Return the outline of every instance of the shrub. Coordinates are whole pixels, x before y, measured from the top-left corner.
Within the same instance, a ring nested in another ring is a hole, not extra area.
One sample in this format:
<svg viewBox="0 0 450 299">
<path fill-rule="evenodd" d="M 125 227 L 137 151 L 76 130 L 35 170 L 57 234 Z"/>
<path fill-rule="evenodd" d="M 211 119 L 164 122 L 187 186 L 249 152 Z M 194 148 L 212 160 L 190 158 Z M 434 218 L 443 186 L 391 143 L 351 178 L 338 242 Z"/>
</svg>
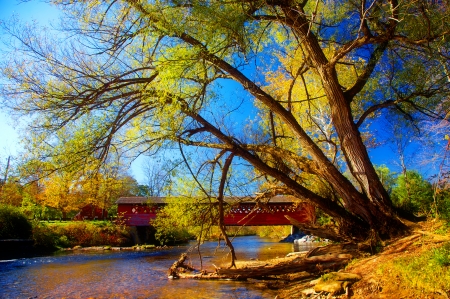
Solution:
<svg viewBox="0 0 450 299">
<path fill-rule="evenodd" d="M 36 249 L 44 251 L 50 251 L 55 250 L 58 248 L 67 248 L 77 246 L 120 246 L 126 246 L 131 245 L 129 233 L 126 228 L 107 222 L 74 222 L 48 223 L 37 221 L 33 222 L 33 233 L 34 245 Z"/>
<path fill-rule="evenodd" d="M 39 250 L 46 251 L 51 251 L 55 250 L 58 246 L 57 240 L 59 237 L 54 231 L 53 229 L 44 223 L 37 221 L 33 222 L 33 233 L 34 247 Z"/>
<path fill-rule="evenodd" d="M 438 248 L 432 250 L 431 258 L 432 262 L 442 267 L 450 266 L 450 243 L 445 243 L 442 247 Z"/>
<path fill-rule="evenodd" d="M 397 183 L 392 192 L 391 196 L 394 206 L 408 212 L 416 214 L 426 214 L 430 212 L 433 201 L 433 192 L 431 184 L 422 178 L 422 176 L 416 171 L 407 171 L 405 175 L 401 175 L 397 177 Z"/>
<path fill-rule="evenodd" d="M 438 190 L 437 194 L 435 195 L 436 197 L 436 208 L 440 218 L 447 220 L 447 222 L 450 222 L 450 190 Z"/>
<path fill-rule="evenodd" d="M 0 239 L 29 239 L 32 233 L 32 226 L 25 216 L 18 209 L 11 206 L 5 205 L 0 205 Z"/>
</svg>

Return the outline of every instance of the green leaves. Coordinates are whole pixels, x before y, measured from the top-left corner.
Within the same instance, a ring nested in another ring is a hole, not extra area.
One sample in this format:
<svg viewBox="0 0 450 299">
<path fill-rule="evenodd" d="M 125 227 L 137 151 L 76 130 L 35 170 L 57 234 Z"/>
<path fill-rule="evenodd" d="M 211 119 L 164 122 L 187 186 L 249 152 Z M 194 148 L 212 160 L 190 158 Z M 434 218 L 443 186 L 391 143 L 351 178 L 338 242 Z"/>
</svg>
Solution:
<svg viewBox="0 0 450 299">
<path fill-rule="evenodd" d="M 418 214 L 427 214 L 431 212 L 433 200 L 433 192 L 431 184 L 423 179 L 419 173 L 415 171 L 407 171 L 406 174 L 397 176 L 397 185 L 392 190 L 392 199 L 395 205 L 407 211 Z"/>
</svg>

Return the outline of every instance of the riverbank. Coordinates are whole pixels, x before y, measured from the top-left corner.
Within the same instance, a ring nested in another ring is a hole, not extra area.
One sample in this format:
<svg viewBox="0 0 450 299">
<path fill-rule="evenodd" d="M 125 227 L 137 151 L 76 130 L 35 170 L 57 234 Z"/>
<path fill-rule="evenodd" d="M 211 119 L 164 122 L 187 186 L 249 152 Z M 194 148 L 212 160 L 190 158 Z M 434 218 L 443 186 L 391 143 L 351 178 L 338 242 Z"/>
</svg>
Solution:
<svg viewBox="0 0 450 299">
<path fill-rule="evenodd" d="M 7 237 L 4 239 L 0 240 L 0 260 L 4 259 L 23 258 L 36 256 L 49 255 L 60 250 L 64 250 L 68 248 L 83 247 L 107 246 L 114 247 L 128 247 L 133 245 L 132 235 L 129 228 L 107 221 L 79 221 L 63 222 L 29 221 L 30 232 L 25 239 Z M 15 236 L 13 230 L 10 235 Z"/>
<path fill-rule="evenodd" d="M 138 251 L 154 249 L 160 250 L 163 249 L 169 249 L 173 248 L 172 246 L 162 245 L 163 246 L 149 245 L 145 245 L 123 246 L 111 246 L 107 245 L 109 246 L 92 246 L 88 247 L 76 246 L 72 248 L 62 248 L 58 251 L 62 252 L 83 251 Z"/>
<path fill-rule="evenodd" d="M 409 223 L 411 234 L 405 237 L 388 241 L 377 248 L 378 253 L 372 255 L 364 254 L 357 258 L 350 261 L 346 266 L 339 270 L 339 273 L 348 273 L 360 278 L 347 283 L 347 287 L 340 294 L 332 294 L 323 290 L 319 291 L 316 287 L 319 277 L 327 279 L 329 274 L 324 273 L 320 276 L 308 275 L 304 272 L 280 278 L 276 281 L 258 281 L 259 286 L 280 290 L 276 299 L 305 298 L 351 298 L 355 299 L 396 298 L 450 298 L 450 248 L 449 225 L 441 221 L 428 221 L 419 223 Z M 239 268 L 246 268 L 259 266 L 263 264 L 268 265 L 275 265 L 295 260 L 298 257 L 294 256 L 262 262 L 256 261 L 241 262 L 237 263 Z"/>
<path fill-rule="evenodd" d="M 266 260 L 258 260 L 236 261 L 236 268 L 229 268 L 229 263 L 218 264 L 212 272 L 200 271 L 190 273 L 183 270 L 183 262 L 178 261 L 181 272 L 171 272 L 171 277 L 206 280 L 219 280 L 230 279 L 250 281 L 262 289 L 278 289 L 277 299 L 306 298 L 352 298 L 356 299 L 381 298 L 449 298 L 450 292 L 450 226 L 447 222 L 433 220 L 419 223 L 408 223 L 410 234 L 400 238 L 388 240 L 371 249 L 375 254 L 369 254 L 367 246 L 362 252 L 361 247 L 351 243 L 343 244 L 334 244 L 313 249 L 308 251 L 289 254 L 285 257 Z"/>
</svg>

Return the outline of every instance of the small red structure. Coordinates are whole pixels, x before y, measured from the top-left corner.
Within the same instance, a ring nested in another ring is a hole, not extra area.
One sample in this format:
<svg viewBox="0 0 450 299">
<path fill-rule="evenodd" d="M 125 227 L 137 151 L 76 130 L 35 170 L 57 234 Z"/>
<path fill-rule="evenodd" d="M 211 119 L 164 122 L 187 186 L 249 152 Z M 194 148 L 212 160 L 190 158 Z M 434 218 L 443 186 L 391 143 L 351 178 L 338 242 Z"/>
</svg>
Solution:
<svg viewBox="0 0 450 299">
<path fill-rule="evenodd" d="M 106 210 L 92 204 L 89 204 L 81 208 L 80 212 L 75 215 L 74 220 L 102 220 L 107 219 L 107 212 Z"/>
<path fill-rule="evenodd" d="M 292 225 L 285 216 L 289 216 L 294 219 L 302 223 L 315 222 L 315 210 L 314 206 L 304 203 L 299 203 L 298 200 L 290 196 L 276 196 L 270 200 L 267 204 L 257 207 L 255 202 L 249 201 L 241 201 L 235 198 L 231 198 L 226 202 L 232 205 L 231 209 L 224 219 L 226 226 L 238 226 L 242 225 L 253 226 L 278 225 Z M 158 210 L 167 204 L 168 198 L 162 197 L 122 197 L 116 202 L 118 205 L 118 215 L 125 225 L 132 226 L 149 226 L 152 219 L 155 219 Z"/>
</svg>

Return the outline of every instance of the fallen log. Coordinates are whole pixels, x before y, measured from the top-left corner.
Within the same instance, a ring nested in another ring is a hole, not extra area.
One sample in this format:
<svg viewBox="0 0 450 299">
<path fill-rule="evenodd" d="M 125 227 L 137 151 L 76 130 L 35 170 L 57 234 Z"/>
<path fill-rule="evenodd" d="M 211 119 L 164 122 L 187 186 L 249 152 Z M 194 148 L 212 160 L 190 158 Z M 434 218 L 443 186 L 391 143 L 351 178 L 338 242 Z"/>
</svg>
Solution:
<svg viewBox="0 0 450 299">
<path fill-rule="evenodd" d="M 225 279 L 240 280 L 246 280 L 250 278 L 257 279 L 264 279 L 283 276 L 284 275 L 305 272 L 310 275 L 318 275 L 327 270 L 335 271 L 341 268 L 348 263 L 351 259 L 359 256 L 358 244 L 350 243 L 344 243 L 342 244 L 332 244 L 312 249 L 304 256 L 299 256 L 288 261 L 279 262 L 274 264 L 267 264 L 253 267 L 249 266 L 242 268 L 233 269 L 225 268 L 216 268 L 215 272 L 197 271 L 191 274 L 183 273 L 185 269 L 196 271 L 193 268 L 184 264 L 187 258 L 187 254 L 182 254 L 179 260 L 175 262 L 169 270 L 169 277 L 174 278 L 186 278 L 208 280 L 221 280 Z"/>
<path fill-rule="evenodd" d="M 328 269 L 336 270 L 345 265 L 353 256 L 349 254 L 328 254 L 325 256 L 315 256 L 307 258 L 293 260 L 289 262 L 285 262 L 273 265 L 238 269 L 222 269 L 220 268 L 216 269 L 216 273 L 221 277 L 227 277 L 231 279 L 264 278 L 262 277 L 275 276 L 299 272 L 320 273 Z"/>
<path fill-rule="evenodd" d="M 225 275 L 219 275 L 216 273 L 209 273 L 203 272 L 201 273 L 192 274 L 184 273 L 179 273 L 179 277 L 177 278 L 184 279 L 188 279 L 207 280 L 245 280 L 247 279 L 242 279 L 236 278 L 238 279 L 233 279 Z"/>
</svg>

